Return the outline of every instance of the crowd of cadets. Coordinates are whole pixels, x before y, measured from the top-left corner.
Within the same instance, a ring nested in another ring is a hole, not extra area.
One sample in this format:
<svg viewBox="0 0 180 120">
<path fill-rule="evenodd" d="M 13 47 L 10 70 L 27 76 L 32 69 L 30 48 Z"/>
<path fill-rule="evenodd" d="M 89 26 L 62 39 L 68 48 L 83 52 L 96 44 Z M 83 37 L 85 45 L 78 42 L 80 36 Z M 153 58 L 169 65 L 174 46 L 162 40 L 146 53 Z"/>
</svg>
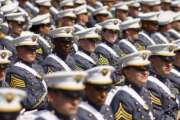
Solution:
<svg viewBox="0 0 180 120">
<path fill-rule="evenodd" d="M 0 0 L 0 119 L 3 120 L 179 120 L 180 118 L 180 17 L 180 0 Z"/>
</svg>

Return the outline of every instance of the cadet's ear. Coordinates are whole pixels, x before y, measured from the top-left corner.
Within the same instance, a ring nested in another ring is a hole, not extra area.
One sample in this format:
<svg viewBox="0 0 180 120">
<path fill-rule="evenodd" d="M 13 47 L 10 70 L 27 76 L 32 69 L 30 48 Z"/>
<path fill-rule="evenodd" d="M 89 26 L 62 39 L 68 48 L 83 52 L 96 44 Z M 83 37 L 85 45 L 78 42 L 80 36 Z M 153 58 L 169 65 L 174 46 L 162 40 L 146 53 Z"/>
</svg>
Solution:
<svg viewBox="0 0 180 120">
<path fill-rule="evenodd" d="M 130 32 L 127 30 L 125 30 L 124 33 L 126 36 L 129 36 Z"/>
<path fill-rule="evenodd" d="M 127 75 L 129 74 L 128 69 L 130 68 L 125 67 L 127 68 L 123 68 L 122 71 L 122 75 L 126 76 Z"/>
</svg>

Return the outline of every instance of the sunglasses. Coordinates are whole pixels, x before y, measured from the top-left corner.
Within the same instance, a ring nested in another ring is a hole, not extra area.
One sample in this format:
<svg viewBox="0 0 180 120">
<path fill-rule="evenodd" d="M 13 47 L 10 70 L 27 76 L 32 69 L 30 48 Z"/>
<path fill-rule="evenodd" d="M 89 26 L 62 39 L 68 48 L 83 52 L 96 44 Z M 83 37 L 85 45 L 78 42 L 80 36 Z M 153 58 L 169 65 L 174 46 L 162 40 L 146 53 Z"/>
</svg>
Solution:
<svg viewBox="0 0 180 120">
<path fill-rule="evenodd" d="M 60 93 L 66 98 L 69 99 L 78 99 L 82 97 L 83 96 L 83 92 L 81 91 L 70 91 L 72 92 L 68 91 L 64 91 Z"/>
<path fill-rule="evenodd" d="M 70 37 L 60 37 L 58 38 L 54 38 L 53 40 L 54 42 L 57 41 L 65 43 L 63 42 L 72 43 L 74 42 L 74 39 Z"/>
<path fill-rule="evenodd" d="M 102 91 L 106 91 L 106 92 L 110 91 L 111 87 L 110 85 L 106 86 L 94 86 L 94 89 L 97 91 L 101 92 Z"/>
<path fill-rule="evenodd" d="M 136 71 L 141 72 L 149 71 L 149 66 L 144 66 L 140 67 L 130 67 Z"/>
</svg>

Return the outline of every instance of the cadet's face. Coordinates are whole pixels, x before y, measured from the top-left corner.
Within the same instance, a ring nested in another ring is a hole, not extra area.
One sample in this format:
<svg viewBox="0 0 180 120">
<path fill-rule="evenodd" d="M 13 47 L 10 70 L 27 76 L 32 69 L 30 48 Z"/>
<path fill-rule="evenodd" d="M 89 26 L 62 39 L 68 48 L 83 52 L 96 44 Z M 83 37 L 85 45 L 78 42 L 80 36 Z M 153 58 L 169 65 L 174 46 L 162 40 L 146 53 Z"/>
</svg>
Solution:
<svg viewBox="0 0 180 120">
<path fill-rule="evenodd" d="M 129 80 L 139 86 L 141 86 L 145 84 L 147 80 L 149 74 L 148 73 L 148 69 L 144 66 L 140 67 L 133 67 L 125 68 L 123 71 L 124 75 L 125 75 L 127 80 Z"/>
<path fill-rule="evenodd" d="M 161 11 L 161 5 L 154 5 L 156 6 L 152 6 L 151 9 L 152 11 L 157 12 Z"/>
<path fill-rule="evenodd" d="M 79 42 L 81 47 L 85 50 L 89 52 L 94 52 L 94 51 L 96 47 L 96 41 L 94 40 L 82 39 L 84 40 L 80 40 Z"/>
<path fill-rule="evenodd" d="M 172 69 L 172 62 L 169 62 L 165 61 L 159 57 L 156 57 L 151 59 L 150 58 L 153 69 L 156 73 L 160 75 L 165 76 L 169 75 Z"/>
<path fill-rule="evenodd" d="M 48 34 L 50 30 L 50 24 L 45 24 L 40 27 L 40 32 L 45 35 L 49 35 Z"/>
<path fill-rule="evenodd" d="M 180 51 L 179 51 L 177 52 L 176 53 L 174 64 L 177 66 L 180 66 Z"/>
<path fill-rule="evenodd" d="M 50 96 L 51 101 L 50 101 L 54 108 L 59 112 L 64 115 L 69 115 L 67 116 L 71 115 L 69 116 L 75 116 L 77 112 L 78 106 L 80 102 L 80 98 L 69 98 L 60 93 L 54 94 L 56 93 L 50 93 L 49 98 Z"/>
<path fill-rule="evenodd" d="M 180 7 L 173 7 L 173 11 L 178 12 L 180 11 Z"/>
<path fill-rule="evenodd" d="M 17 35 L 20 35 L 23 30 L 24 24 L 25 23 L 19 23 L 15 21 L 13 21 L 8 24 L 11 26 L 9 26 L 12 31 L 11 32 Z"/>
<path fill-rule="evenodd" d="M 139 31 L 138 29 L 129 29 L 125 32 L 127 33 L 127 38 L 130 40 L 134 40 L 138 39 L 138 35 Z"/>
<path fill-rule="evenodd" d="M 101 89 L 101 88 L 90 85 L 86 85 L 85 93 L 89 100 L 95 104 L 99 106 L 102 106 L 105 102 L 109 89 Z"/>
<path fill-rule="evenodd" d="M 62 28 L 64 26 L 73 26 L 75 22 L 75 19 L 71 18 L 65 17 L 61 20 L 62 24 Z"/>
<path fill-rule="evenodd" d="M 96 18 L 97 23 L 103 22 L 104 21 L 108 19 L 108 16 L 106 15 L 97 15 Z"/>
<path fill-rule="evenodd" d="M 128 14 L 128 12 L 127 11 L 117 10 L 116 9 L 115 16 L 115 17 L 123 21 L 127 18 Z"/>
<path fill-rule="evenodd" d="M 86 13 L 78 15 L 78 17 L 83 23 L 87 23 L 88 21 L 88 13 Z"/>
<path fill-rule="evenodd" d="M 143 4 L 141 5 L 142 11 L 143 12 L 148 13 L 146 12 L 151 12 L 151 8 L 148 6 Z"/>
<path fill-rule="evenodd" d="M 158 30 L 158 26 L 157 22 L 148 22 L 147 25 L 148 26 L 147 29 L 148 29 L 152 32 L 154 32 Z"/>
<path fill-rule="evenodd" d="M 96 4 L 96 0 L 87 0 L 87 3 L 91 5 L 95 5 Z"/>
<path fill-rule="evenodd" d="M 59 38 L 59 40 L 54 40 L 55 50 L 57 52 L 63 53 L 66 54 L 70 53 L 72 50 L 72 45 L 73 41 L 72 43 L 73 40 L 70 40 L 73 38 L 69 38 L 69 41 L 65 40 L 62 39 L 64 38 Z"/>
<path fill-rule="evenodd" d="M 118 31 L 106 30 L 105 29 L 102 35 L 104 37 L 102 38 L 111 43 L 115 43 L 117 41 L 118 37 Z"/>
<path fill-rule="evenodd" d="M 59 2 L 59 0 L 51 0 L 51 4 L 55 7 L 58 8 Z"/>
<path fill-rule="evenodd" d="M 104 6 L 108 6 L 109 9 L 113 7 L 112 6 L 116 3 L 116 0 L 103 0 L 102 2 Z"/>
<path fill-rule="evenodd" d="M 39 12 L 40 14 L 44 14 L 49 13 L 49 7 L 47 6 L 39 6 Z"/>
<path fill-rule="evenodd" d="M 19 58 L 29 63 L 33 62 L 36 58 L 36 50 L 30 50 L 32 46 L 28 46 L 27 48 L 27 46 L 25 47 L 21 46 L 23 47 L 17 47 L 17 54 Z"/>
<path fill-rule="evenodd" d="M 129 7 L 129 13 L 128 14 L 134 17 L 137 17 L 139 13 L 139 8 L 133 7 Z"/>
<path fill-rule="evenodd" d="M 167 11 L 167 10 L 171 10 L 171 5 L 172 4 L 168 3 L 163 2 L 162 4 L 161 2 L 162 10 Z"/>
<path fill-rule="evenodd" d="M 180 21 L 175 21 L 177 22 L 173 22 L 172 25 L 172 26 L 175 30 L 180 31 Z"/>
</svg>

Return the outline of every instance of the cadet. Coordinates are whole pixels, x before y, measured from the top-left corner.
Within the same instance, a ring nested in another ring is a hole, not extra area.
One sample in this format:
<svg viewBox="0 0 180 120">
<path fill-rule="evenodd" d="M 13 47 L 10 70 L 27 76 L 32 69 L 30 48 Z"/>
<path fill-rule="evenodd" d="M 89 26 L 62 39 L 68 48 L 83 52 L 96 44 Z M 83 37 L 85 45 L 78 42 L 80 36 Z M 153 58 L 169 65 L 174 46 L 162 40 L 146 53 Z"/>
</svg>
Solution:
<svg viewBox="0 0 180 120">
<path fill-rule="evenodd" d="M 180 1 L 176 0 L 178 1 L 172 1 L 171 6 L 172 10 L 175 12 L 179 12 L 180 10 Z"/>
<path fill-rule="evenodd" d="M 50 12 L 51 0 L 35 0 L 35 3 L 39 9 L 39 14 L 45 14 L 49 13 L 50 15 Z"/>
<path fill-rule="evenodd" d="M 57 16 L 57 20 L 55 20 L 56 24 L 57 27 L 72 26 L 74 26 L 76 18 L 76 15 L 74 9 L 66 9 L 68 10 L 63 10 L 59 11 L 58 15 Z"/>
<path fill-rule="evenodd" d="M 96 9 L 103 6 L 102 2 L 97 0 L 86 0 L 87 2 L 88 7 L 92 7 L 92 8 Z"/>
<path fill-rule="evenodd" d="M 169 0 L 161 0 L 161 7 L 163 11 L 171 11 L 171 2 L 173 1 Z"/>
<path fill-rule="evenodd" d="M 24 13 L 20 12 L 15 12 L 17 13 L 10 13 L 5 15 L 5 17 L 6 17 L 9 29 L 9 34 L 11 37 L 10 41 L 11 40 L 12 40 L 21 34 L 21 33 L 24 29 L 25 25 L 25 17 Z"/>
<path fill-rule="evenodd" d="M 34 7 L 34 4 L 27 0 L 17 0 L 19 4 L 19 6 L 21 9 L 25 9 L 23 10 L 28 13 L 28 16 L 32 17 L 38 14 L 39 10 L 35 5 Z"/>
<path fill-rule="evenodd" d="M 128 10 L 128 15 L 134 18 L 137 18 L 139 14 L 140 10 L 140 3 L 138 1 L 134 1 L 128 5 L 129 11 Z"/>
<path fill-rule="evenodd" d="M 172 13 L 171 11 L 167 11 L 165 12 L 161 12 L 158 16 L 157 20 L 158 24 L 158 31 L 153 33 L 152 35 L 151 33 L 151 38 L 153 39 L 156 44 L 165 44 L 171 42 L 175 41 L 174 40 L 174 38 L 172 38 L 171 34 L 168 32 L 171 28 L 171 24 L 169 23 L 171 23 L 173 19 Z"/>
<path fill-rule="evenodd" d="M 86 3 L 86 0 L 75 0 L 74 2 L 74 6 L 77 7 L 83 5 L 87 4 Z"/>
<path fill-rule="evenodd" d="M 43 109 L 46 105 L 47 102 L 46 101 L 47 90 L 46 85 L 43 79 L 42 78 L 43 72 L 42 67 L 37 64 L 36 61 L 36 50 L 38 46 L 37 40 L 36 36 L 28 31 L 25 31 L 21 33 L 21 36 L 17 37 L 14 41 L 15 47 L 16 45 L 17 55 L 17 62 L 9 67 L 7 71 L 6 78 L 6 80 L 10 86 L 9 87 L 22 89 L 26 91 L 28 95 L 26 99 L 22 102 L 25 109 L 28 110 L 39 109 Z"/>
<path fill-rule="evenodd" d="M 125 85 L 123 86 L 118 86 L 112 89 L 109 93 L 105 103 L 108 105 L 110 105 L 114 115 L 114 119 L 117 120 L 143 120 L 153 120 L 152 109 L 151 101 L 150 98 L 150 94 L 146 88 L 145 87 L 148 77 L 148 68 L 147 66 L 151 63 L 148 60 L 150 53 L 149 51 L 138 51 L 140 52 L 135 52 L 127 55 L 121 58 L 120 58 L 117 69 L 125 78 Z"/>
<path fill-rule="evenodd" d="M 60 9 L 62 10 L 69 9 L 73 9 L 74 7 L 74 0 L 64 0 L 60 1 Z"/>
<path fill-rule="evenodd" d="M 73 52 L 73 27 L 69 27 L 69 26 L 67 27 L 63 27 L 57 28 L 54 30 L 50 31 L 50 36 L 52 37 L 52 41 L 54 45 L 53 54 L 48 55 L 44 61 L 43 66 L 46 73 L 48 73 L 52 72 L 66 70 L 64 71 L 69 71 L 71 70 L 69 66 L 68 66 L 66 62 L 71 62 L 70 58 L 72 57 L 70 56 Z"/>
<path fill-rule="evenodd" d="M 158 21 L 159 27 L 158 31 L 165 37 L 166 37 L 166 40 L 167 38 L 169 42 L 176 41 L 178 39 L 180 39 L 180 35 L 180 34 L 178 33 L 176 34 L 179 34 L 179 35 L 177 35 L 172 31 L 176 31 L 172 29 L 172 25 L 171 25 L 173 21 L 173 17 L 174 13 L 170 11 L 166 11 L 168 12 L 161 12 L 158 17 Z"/>
<path fill-rule="evenodd" d="M 175 16 L 173 17 L 172 28 L 176 30 L 176 31 L 180 33 L 180 11 L 179 13 L 175 13 Z"/>
<path fill-rule="evenodd" d="M 115 0 L 100 0 L 101 2 L 104 6 L 108 6 L 109 11 L 117 1 Z"/>
<path fill-rule="evenodd" d="M 102 42 L 98 44 L 95 50 L 95 52 L 98 56 L 99 65 L 100 64 L 107 64 L 114 65 L 114 64 L 119 56 L 117 56 L 119 55 L 115 52 L 118 51 L 118 47 L 119 48 L 117 44 L 118 40 L 118 32 L 120 31 L 119 24 L 120 26 L 120 21 L 117 19 L 109 19 L 105 21 L 98 24 L 102 30 L 101 31 L 102 40 L 101 40 Z"/>
<path fill-rule="evenodd" d="M 58 10 L 59 8 L 59 0 L 51 0 L 52 7 L 54 7 L 54 9 Z"/>
<path fill-rule="evenodd" d="M 6 72 L 5 72 L 7 68 L 11 61 L 10 62 L 9 58 L 12 54 L 13 53 L 7 50 L 0 50 L 0 87 L 8 87 L 8 85 L 5 80 L 5 76 Z"/>
<path fill-rule="evenodd" d="M 0 114 L 1 120 L 17 120 L 18 117 L 23 107 L 21 104 L 21 101 L 28 95 L 22 90 L 21 90 L 13 88 L 0 88 L 0 95 L 1 99 L 0 104 Z"/>
<path fill-rule="evenodd" d="M 128 16 L 128 11 L 129 9 L 126 3 L 122 2 L 120 2 L 118 3 L 113 6 L 115 10 L 115 14 L 114 12 L 115 16 L 115 18 L 116 18 L 122 21 L 126 20 Z"/>
<path fill-rule="evenodd" d="M 141 28 L 140 21 L 140 19 L 136 18 L 128 18 L 128 20 L 123 21 L 120 26 L 120 27 L 122 30 L 122 37 L 125 39 L 120 40 L 118 44 L 119 44 L 120 49 L 122 49 L 123 50 L 127 52 L 125 53 L 133 53 L 131 52 L 139 50 L 144 50 L 145 48 L 143 44 L 138 38 L 138 34 Z M 125 48 L 125 43 L 126 44 L 128 45 L 126 46 L 133 46 L 136 48 L 131 47 L 127 47 Z M 125 50 L 124 49 L 127 49 Z"/>
<path fill-rule="evenodd" d="M 62 71 L 64 72 L 57 72 L 49 74 L 45 76 L 45 79 L 48 83 L 48 96 L 51 107 L 50 111 L 54 112 L 54 113 L 59 119 L 60 120 L 72 120 L 76 118 L 76 116 L 79 104 L 80 104 L 80 98 L 81 98 L 84 87 L 83 83 L 87 74 L 88 73 L 81 71 L 83 72 L 75 71 L 68 72 Z"/>
<path fill-rule="evenodd" d="M 8 33 L 9 29 L 8 24 L 4 22 L 5 23 L 1 23 L 0 26 L 1 27 L 0 32 L 0 49 L 3 50 L 1 49 L 6 49 L 12 52 L 13 52 L 14 56 L 15 54 L 15 48 L 13 44 L 12 44 L 8 38 Z"/>
<path fill-rule="evenodd" d="M 138 39 L 142 42 L 145 47 L 146 48 L 148 48 L 146 47 L 150 45 L 154 45 L 156 44 L 154 40 L 151 37 L 152 34 L 158 31 L 158 14 L 160 13 L 154 12 L 149 12 L 145 13 L 141 13 L 140 12 L 139 17 L 141 20 L 142 26 L 142 30 L 143 31 L 139 32 L 139 36 Z"/>
<path fill-rule="evenodd" d="M 80 6 L 76 8 L 75 7 L 75 12 L 77 16 L 76 20 L 76 24 L 74 25 L 75 29 L 75 33 L 76 32 L 83 29 L 87 28 L 88 19 L 88 15 L 87 6 L 86 5 L 82 5 Z"/>
<path fill-rule="evenodd" d="M 161 0 L 144 0 L 140 1 L 142 11 L 141 9 L 141 11 L 145 13 L 150 12 L 160 12 L 161 10 Z"/>
<path fill-rule="evenodd" d="M 38 34 L 38 40 L 39 38 L 38 42 L 40 47 L 37 51 L 38 55 L 38 60 L 42 62 L 43 59 L 51 53 L 51 41 L 48 35 L 50 30 L 50 15 L 48 14 L 42 14 L 44 15 L 39 15 L 31 19 L 31 23 L 32 25 L 30 29 L 30 31 L 36 33 L 34 34 Z"/>
<path fill-rule="evenodd" d="M 75 33 L 75 37 L 76 35 L 78 39 L 79 48 L 79 52 L 78 50 L 73 56 L 75 63 L 71 68 L 75 69 L 76 70 L 86 70 L 95 66 L 98 64 L 98 59 L 95 53 L 94 52 L 94 51 L 96 47 L 97 40 L 101 39 L 100 38 L 98 29 L 95 27 L 91 28 L 90 28 L 83 30 L 80 31 Z"/>
<path fill-rule="evenodd" d="M 50 30 L 51 24 L 51 18 L 50 14 L 46 13 L 48 14 L 44 14 L 36 16 L 30 20 L 30 21 L 32 25 L 30 29 L 30 31 L 35 32 L 33 33 L 39 34 L 46 39 L 47 37 L 48 39 L 48 34 Z"/>
<path fill-rule="evenodd" d="M 102 6 L 104 7 L 101 7 L 97 9 L 92 13 L 95 21 L 97 22 L 95 23 L 99 23 L 102 22 L 106 20 L 110 17 L 111 13 L 107 10 L 109 8 L 106 6 Z"/>
<path fill-rule="evenodd" d="M 180 75 L 180 45 L 179 47 L 180 43 L 180 40 L 179 40 L 175 41 L 175 42 L 177 46 L 175 50 L 175 55 L 176 53 L 175 58 L 173 62 L 173 67 L 174 67 L 171 71 L 171 73 L 168 77 L 174 84 L 179 90 L 180 92 L 180 81 L 179 83 Z"/>
<path fill-rule="evenodd" d="M 97 66 L 99 67 L 95 67 L 88 70 L 87 71 L 88 74 L 87 79 L 85 82 L 85 95 L 83 101 L 80 103 L 78 112 L 77 117 L 78 120 L 101 120 L 99 119 L 106 120 L 114 120 L 112 112 L 109 106 L 105 105 L 105 101 L 108 93 L 112 86 L 111 87 L 112 83 L 111 74 L 115 69 L 111 66 Z"/>
<path fill-rule="evenodd" d="M 170 75 L 172 68 L 172 63 L 174 60 L 175 52 L 174 54 L 175 45 L 173 44 L 161 44 L 157 45 L 153 45 L 146 48 L 152 52 L 152 54 L 149 59 L 151 62 L 150 76 L 148 77 L 148 81 L 146 86 L 147 88 L 151 93 L 151 99 L 153 104 L 154 114 L 155 118 L 158 120 L 174 120 L 176 119 L 177 111 L 179 108 L 179 88 L 175 88 L 177 87 L 168 79 L 168 75 Z M 175 97 L 177 94 L 177 98 Z"/>
</svg>

